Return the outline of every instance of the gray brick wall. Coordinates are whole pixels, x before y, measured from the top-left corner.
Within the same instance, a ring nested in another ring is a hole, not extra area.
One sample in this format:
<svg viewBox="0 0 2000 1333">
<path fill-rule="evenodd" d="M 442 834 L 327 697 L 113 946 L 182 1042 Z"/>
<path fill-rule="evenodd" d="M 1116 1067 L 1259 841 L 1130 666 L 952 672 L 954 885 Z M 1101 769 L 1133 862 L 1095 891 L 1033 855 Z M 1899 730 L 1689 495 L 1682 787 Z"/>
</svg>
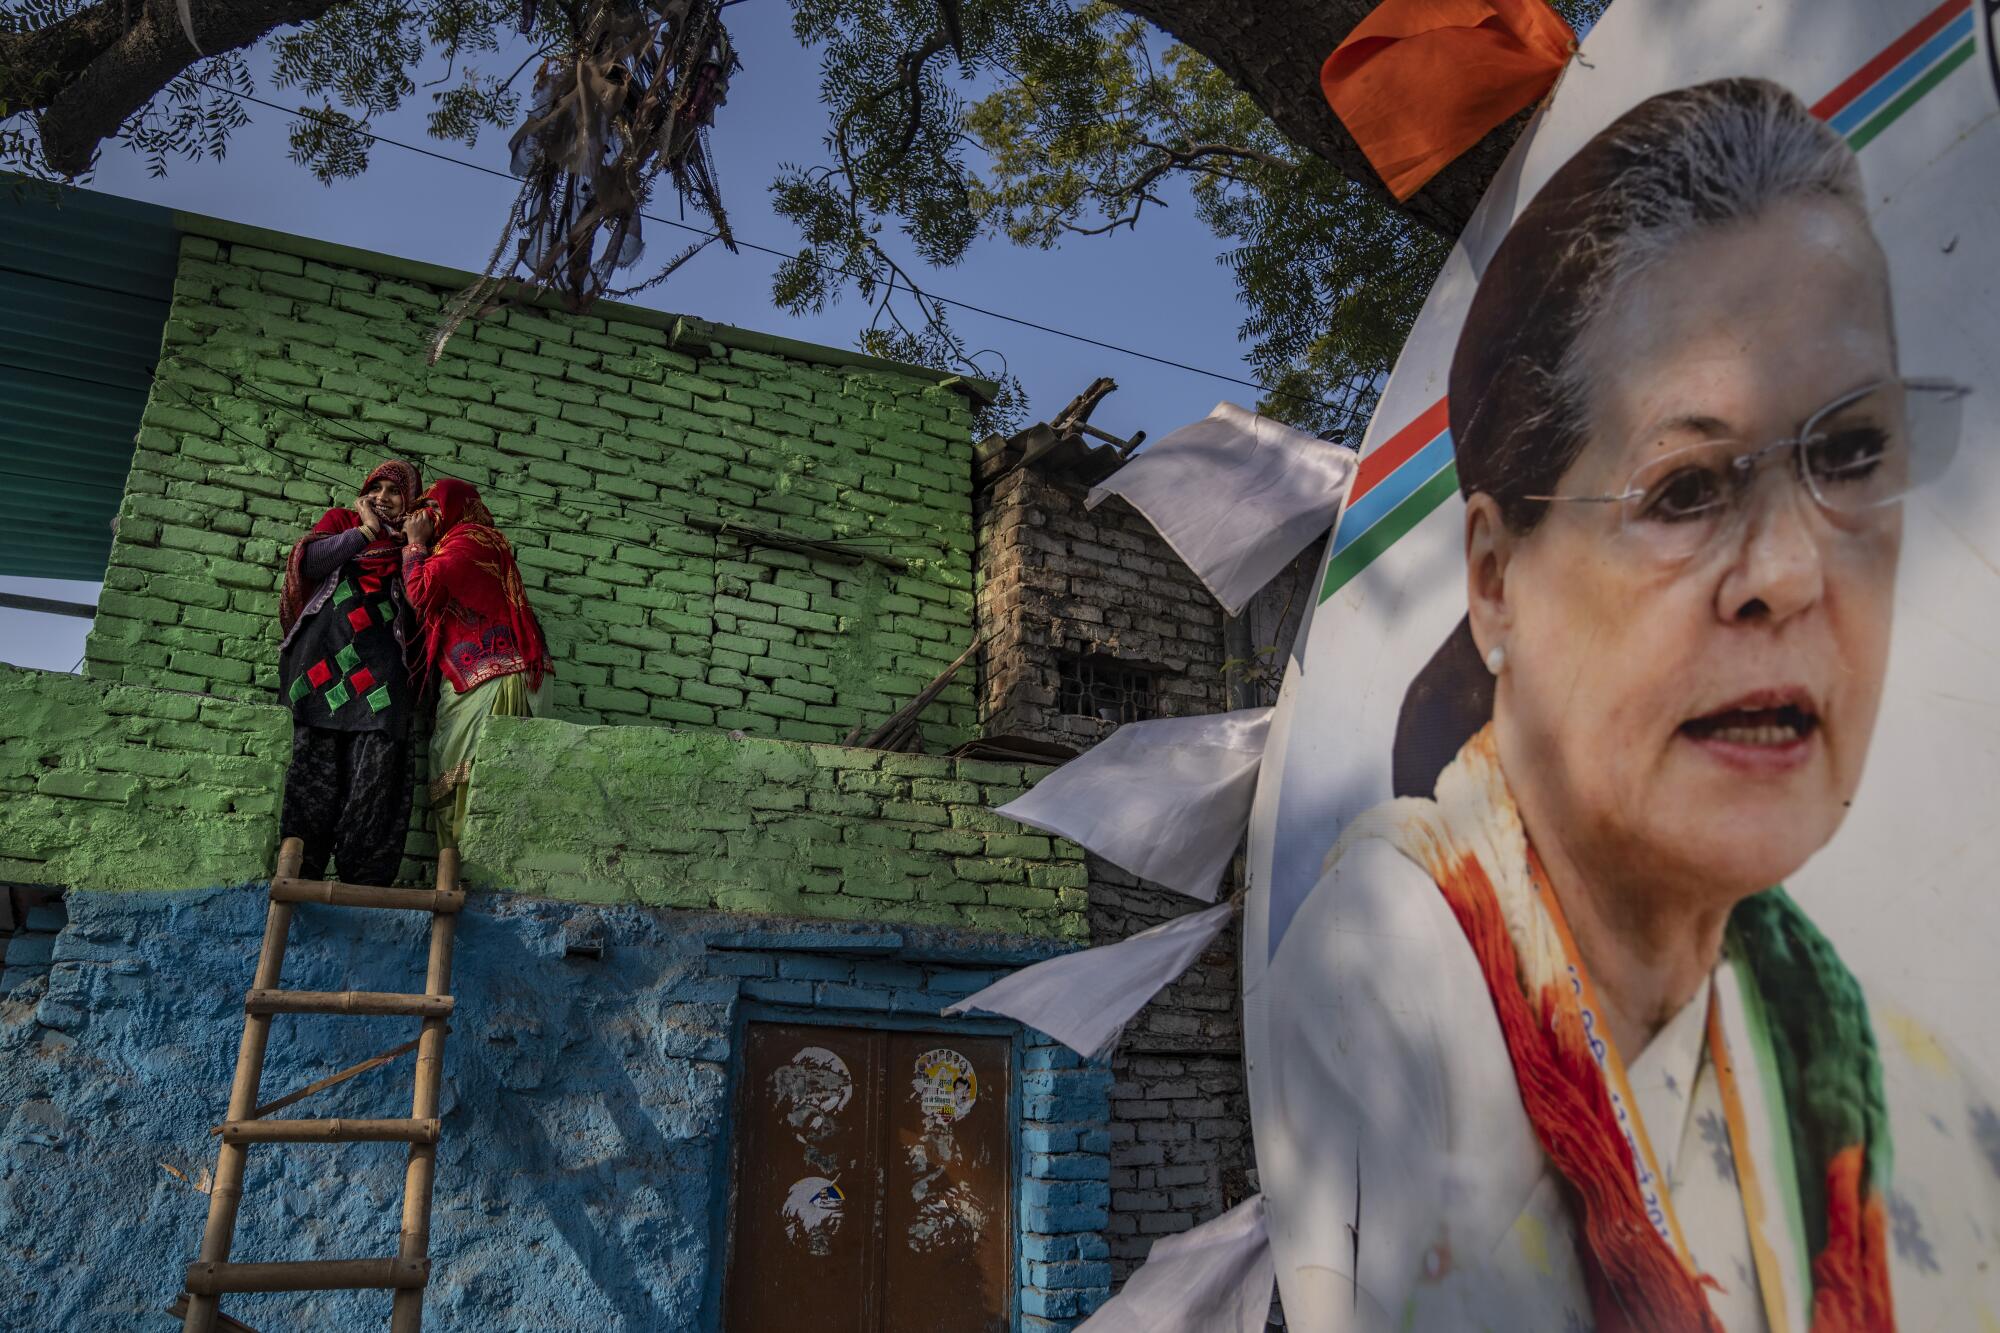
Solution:
<svg viewBox="0 0 2000 1333">
<path fill-rule="evenodd" d="M 1224 710 L 1222 609 L 1142 516 L 1115 497 L 1091 512 L 1084 509 L 1085 488 L 1022 467 L 982 490 L 976 499 L 980 566 L 977 608 L 985 642 L 979 691 L 980 718 L 986 735 L 1010 734 L 1085 748 L 1115 731 L 1115 723 L 1061 713 L 1058 706 L 1058 659 L 1064 652 L 1102 655 L 1156 671 L 1160 716 L 1192 716 Z"/>
<path fill-rule="evenodd" d="M 1112 1062 L 1111 1201 L 1107 1237 L 1115 1287 L 1145 1260 L 1154 1240 L 1212 1219 L 1255 1192 L 1248 1103 L 1242 1064 L 1237 928 L 1231 926 L 1181 978 L 1155 998 L 1128 1027 Z M 1092 857 L 1089 917 L 1092 938 L 1100 943 L 1123 938 L 1205 905 L 1179 894 L 1152 886 Z"/>
<path fill-rule="evenodd" d="M 987 645 L 978 696 L 983 733 L 1021 735 L 1085 749 L 1113 733 L 1115 725 L 1063 714 L 1057 706 L 1057 660 L 1063 651 L 1099 653 L 1160 670 L 1162 716 L 1191 716 L 1227 710 L 1225 617 L 1214 599 L 1141 515 L 1116 498 L 1090 512 L 1083 509 L 1084 488 L 1023 468 L 983 487 L 975 505 L 979 542 L 978 614 Z M 1112 1058 L 1110 1201 L 1105 1232 L 1114 1291 L 1145 1260 L 1156 1240 L 1213 1219 L 1258 1191 L 1243 1067 L 1238 932 L 1232 925 L 1188 971 L 1133 1019 Z M 1254 702 L 1273 702 L 1290 647 L 1311 605 L 1322 546 L 1316 543 L 1272 581 L 1245 611 Z M 1108 944 L 1205 906 L 1089 856 L 1088 923 L 1093 943 Z"/>
</svg>

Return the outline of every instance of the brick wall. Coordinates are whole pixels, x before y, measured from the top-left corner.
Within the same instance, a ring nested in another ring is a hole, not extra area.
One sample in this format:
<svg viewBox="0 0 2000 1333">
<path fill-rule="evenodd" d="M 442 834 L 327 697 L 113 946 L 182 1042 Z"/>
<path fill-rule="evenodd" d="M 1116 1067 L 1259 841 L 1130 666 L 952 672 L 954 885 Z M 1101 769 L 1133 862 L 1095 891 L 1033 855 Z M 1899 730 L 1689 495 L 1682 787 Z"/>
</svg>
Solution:
<svg viewBox="0 0 2000 1333">
<path fill-rule="evenodd" d="M 165 889 L 240 883 L 265 876 L 275 841 L 281 782 L 290 747 L 290 719 L 280 710 L 211 697 L 135 687 L 0 665 L 0 881 L 76 888 Z"/>
<path fill-rule="evenodd" d="M 1111 1200 L 1106 1230 L 1114 1284 L 1121 1284 L 1146 1257 L 1158 1236 L 1177 1233 L 1221 1214 L 1257 1191 L 1251 1181 L 1255 1166 L 1242 1058 L 1238 929 L 1232 925 L 1176 982 L 1162 991 L 1128 1026 L 1112 1059 Z M 1147 884 L 1093 857 L 1087 862 L 1091 877 L 1088 915 L 1092 937 L 1101 942 L 1118 940 L 1207 905 Z"/>
<path fill-rule="evenodd" d="M 1212 597 L 1141 515 L 1117 498 L 1086 512 L 1084 486 L 1026 468 L 1014 470 L 979 492 L 980 622 L 989 644 L 980 689 L 981 721 L 988 734 L 1014 734 L 1086 748 L 1114 732 L 1115 723 L 1066 714 L 1058 705 L 1058 654 L 1097 653 L 1160 670 L 1158 699 L 1162 716 L 1198 715 L 1226 710 L 1224 616 Z M 1233 928 L 1129 1024 L 1112 1059 L 1111 1179 L 1105 1232 L 1115 1288 L 1145 1259 L 1156 1239 L 1211 1219 L 1255 1192 L 1247 1094 L 1243 1078 L 1236 932 Z M 1100 944 L 1122 939 L 1205 905 L 1152 886 L 1095 857 L 1087 859 L 1089 936 Z M 1260 595 L 1250 626 L 1277 635 L 1296 628 L 1305 603 L 1294 593 L 1311 580 L 1303 561 Z M 1274 672 L 1282 672 L 1283 650 L 1264 655 Z"/>
<path fill-rule="evenodd" d="M 922 372 L 833 364 L 724 345 L 724 333 L 641 323 L 648 313 L 607 307 L 599 317 L 519 311 L 463 324 L 433 368 L 423 354 L 451 286 L 371 270 L 375 258 L 342 251 L 343 263 L 189 235 L 86 659 L 92 677 L 256 700 L 275 697 L 275 604 L 283 554 L 328 504 L 348 504 L 362 474 L 389 453 L 479 484 L 512 543 L 557 662 L 556 712 L 574 721 L 710 726 L 799 740 L 836 742 L 860 719 L 880 719 L 914 694 L 968 643 L 972 627 L 969 402 Z M 741 546 L 681 523 L 687 513 L 854 540 L 908 561 L 908 572 Z M 924 716 L 933 749 L 973 734 L 971 685 L 957 682 Z"/>
<path fill-rule="evenodd" d="M 980 558 L 979 619 L 987 643 L 980 687 L 980 718 L 987 735 L 1010 734 L 1086 748 L 1115 729 L 1115 723 L 1058 710 L 1058 656 L 1063 653 L 1101 654 L 1158 670 L 1160 716 L 1196 715 L 1224 710 L 1222 611 L 1196 578 L 1137 511 L 1115 496 L 1091 512 L 1083 509 L 1085 489 L 1023 467 L 981 491 L 977 501 Z"/>
<path fill-rule="evenodd" d="M 464 841 L 468 878 L 480 886 L 581 901 L 971 928 L 1069 940 L 1084 939 L 1087 873 L 1080 848 L 998 818 L 988 808 L 1016 797 L 1041 769 L 652 727 L 584 727 L 551 719 L 495 719 L 489 731 Z M 235 885 L 266 878 L 277 837 L 277 816 L 292 724 L 281 708 L 0 666 L 0 882 L 122 891 Z"/>
<path fill-rule="evenodd" d="M 494 719 L 486 733 L 463 845 L 469 880 L 551 897 L 675 907 L 707 907 L 799 917 L 872 920 L 980 928 L 1074 939 L 1085 937 L 1086 873 L 1080 849 L 993 815 L 988 808 L 1014 798 L 1042 771 L 1001 764 L 648 728 L 582 727 L 554 720 Z"/>
</svg>

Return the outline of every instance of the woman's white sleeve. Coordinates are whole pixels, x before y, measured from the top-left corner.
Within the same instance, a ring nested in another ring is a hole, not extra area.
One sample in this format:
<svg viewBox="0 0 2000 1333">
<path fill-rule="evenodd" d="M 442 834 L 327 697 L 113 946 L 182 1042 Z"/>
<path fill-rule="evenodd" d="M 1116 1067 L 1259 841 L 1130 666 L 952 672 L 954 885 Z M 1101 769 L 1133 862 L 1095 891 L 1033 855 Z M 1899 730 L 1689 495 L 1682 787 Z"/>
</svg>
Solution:
<svg viewBox="0 0 2000 1333">
<path fill-rule="evenodd" d="M 1445 1235 L 1449 1132 L 1447 1020 L 1452 1006 L 1463 1002 L 1463 941 L 1437 887 L 1414 864 L 1383 842 L 1364 841 L 1347 850 L 1317 886 L 1290 925 L 1260 989 L 1268 1015 L 1267 1069 L 1255 1079 L 1268 1092 L 1256 1123 L 1258 1158 L 1288 1326 L 1323 1333 L 1370 1333 L 1397 1328 L 1412 1290 Z"/>
</svg>

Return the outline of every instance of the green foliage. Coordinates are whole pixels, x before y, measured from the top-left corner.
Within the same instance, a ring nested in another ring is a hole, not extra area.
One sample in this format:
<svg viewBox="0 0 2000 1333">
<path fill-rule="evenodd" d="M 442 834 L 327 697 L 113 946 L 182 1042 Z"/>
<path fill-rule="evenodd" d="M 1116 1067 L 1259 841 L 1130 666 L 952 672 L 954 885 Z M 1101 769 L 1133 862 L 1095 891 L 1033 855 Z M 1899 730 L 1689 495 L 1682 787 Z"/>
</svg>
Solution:
<svg viewBox="0 0 2000 1333">
<path fill-rule="evenodd" d="M 291 156 L 326 184 L 361 174 L 369 161 L 368 118 L 395 110 L 420 91 L 413 76 L 435 61 L 445 62 L 440 84 L 457 76 L 456 86 L 431 94 L 430 132 L 437 138 L 473 144 L 482 126 L 509 127 L 519 118 L 519 97 L 510 86 L 526 66 L 499 78 L 459 64 L 467 54 L 498 52 L 518 17 L 520 4 L 499 0 L 439 0 L 416 9 L 399 0 L 347 0 L 311 22 L 271 37 L 279 89 L 298 89 L 322 105 L 303 108 L 290 129 Z M 237 94 L 257 91 L 242 51 L 197 59 L 117 132 L 116 138 L 144 158 L 152 176 L 166 175 L 170 159 L 223 158 L 230 136 L 251 119 Z M 0 169 L 53 180 L 29 111 L 0 105 Z M 0 33 L 37 31 L 92 7 L 93 0 L 0 0 Z M 537 38 L 546 41 L 554 29 L 552 19 Z"/>
<path fill-rule="evenodd" d="M 149 174 L 156 178 L 166 175 L 171 157 L 222 159 L 231 134 L 250 122 L 242 102 L 225 89 L 248 93 L 254 85 L 241 52 L 232 52 L 197 61 L 169 84 L 162 99 L 156 99 L 120 129 L 118 138 L 145 158 Z"/>
<path fill-rule="evenodd" d="M 796 313 L 821 311 L 850 289 L 873 310 L 859 341 L 869 352 L 994 376 L 951 326 L 944 308 L 882 244 L 883 229 L 892 224 L 923 263 L 940 269 L 959 263 L 983 229 L 967 153 L 978 146 L 965 132 L 970 110 L 960 89 L 968 83 L 1030 76 L 1075 92 L 1080 113 L 1093 43 L 1090 17 L 1060 0 L 794 0 L 794 32 L 802 43 L 822 48 L 821 96 L 830 116 L 826 164 L 783 166 L 774 185 L 774 209 L 798 227 L 803 245 L 775 274 L 773 294 L 779 306 Z M 1019 384 L 1002 370 L 1003 397 L 981 422 L 987 429 L 1009 430 L 1023 415 Z"/>
<path fill-rule="evenodd" d="M 1106 236 L 1140 226 L 1149 208 L 1166 207 L 1171 184 L 1184 185 L 1201 220 L 1229 247 L 1223 255 L 1248 313 L 1240 329 L 1258 378 L 1268 387 L 1259 409 L 1321 435 L 1357 443 L 1380 387 L 1448 250 L 1444 243 L 1287 141 L 1255 105 L 1208 62 L 1184 47 L 1162 45 L 1149 27 L 1103 5 L 1089 11 L 1097 42 L 1082 110 L 1076 92 L 1026 80 L 991 94 L 973 108 L 968 128 L 989 154 L 990 168 L 974 195 L 990 226 L 1020 244 L 1050 247 L 1070 237 Z"/>
<path fill-rule="evenodd" d="M 320 109 L 303 108 L 290 128 L 291 157 L 327 184 L 365 172 L 372 143 L 365 135 L 370 117 L 394 112 L 419 91 L 412 74 L 439 57 L 448 67 L 437 83 L 460 73 L 456 87 L 433 93 L 429 132 L 436 138 L 474 144 L 482 126 L 510 127 L 519 114 L 519 98 L 510 86 L 526 65 L 506 77 L 483 76 L 469 65 L 459 72 L 459 60 L 470 53 L 497 53 L 520 12 L 519 4 L 501 0 L 446 0 L 415 10 L 399 0 L 347 0 L 313 21 L 271 39 L 277 84 L 323 100 Z"/>
<path fill-rule="evenodd" d="M 806 246 L 777 273 L 773 296 L 787 309 L 820 311 L 847 287 L 877 307 L 866 337 L 890 336 L 929 349 L 955 339 L 940 308 L 882 251 L 881 229 L 895 224 L 914 251 L 933 267 L 956 264 L 981 235 L 1038 248 L 1132 229 L 1183 189 L 1204 223 L 1229 246 L 1223 256 L 1249 313 L 1240 329 L 1258 377 L 1270 388 L 1259 409 L 1325 436 L 1357 442 L 1381 384 L 1447 252 L 1446 245 L 1291 144 L 1212 65 L 1183 47 L 1164 45 L 1150 26 L 1102 3 L 1077 8 L 1005 1 L 965 7 L 960 52 L 934 51 L 912 97 L 908 72 L 937 13 L 930 0 L 802 0 L 797 27 L 801 40 L 825 45 L 821 94 L 832 122 L 829 165 L 785 168 L 775 186 L 779 212 L 797 224 Z M 988 90 L 970 103 L 945 86 L 940 65 Z M 924 319 L 921 328 L 895 324 L 898 294 L 911 299 Z"/>
<path fill-rule="evenodd" d="M 144 158 L 151 176 L 165 176 L 170 158 L 222 158 L 230 135 L 250 121 L 239 100 L 224 89 L 248 92 L 253 88 L 248 68 L 240 51 L 196 60 L 169 83 L 162 94 L 118 130 L 117 139 Z M 24 113 L 0 103 L 0 171 L 14 171 L 45 182 L 59 179 L 43 159 L 40 140 Z M 0 0 L 0 33 L 22 33 L 49 27 L 90 7 L 89 0 Z"/>
</svg>

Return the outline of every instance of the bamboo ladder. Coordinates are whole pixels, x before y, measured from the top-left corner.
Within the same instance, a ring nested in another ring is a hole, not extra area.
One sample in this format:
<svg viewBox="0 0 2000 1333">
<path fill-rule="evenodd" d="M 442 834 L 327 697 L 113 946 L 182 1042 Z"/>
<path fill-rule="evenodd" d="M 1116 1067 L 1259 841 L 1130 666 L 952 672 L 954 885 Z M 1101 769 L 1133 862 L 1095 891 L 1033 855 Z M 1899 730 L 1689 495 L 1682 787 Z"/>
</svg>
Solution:
<svg viewBox="0 0 2000 1333">
<path fill-rule="evenodd" d="M 184 1313 L 183 1333 L 206 1333 L 235 1324 L 218 1310 L 221 1294 L 234 1292 L 364 1289 L 394 1289 L 392 1333 L 418 1333 L 429 1270 L 428 1245 L 445 1037 L 455 998 L 449 993 L 456 915 L 463 905 L 456 850 L 440 851 L 435 890 L 389 888 L 300 879 L 303 845 L 294 837 L 280 847 L 258 964 L 245 1001 L 245 1020 L 226 1121 L 213 1131 L 222 1137 L 199 1258 L 186 1269 L 186 1294 L 174 1310 Z M 273 1263 L 230 1263 L 229 1259 L 250 1144 L 402 1142 L 409 1143 L 398 1257 Z M 267 1113 L 393 1059 L 409 1046 L 378 1056 L 268 1104 L 256 1104 L 272 1016 L 282 1012 L 421 1017 L 411 1116 L 407 1119 L 262 1119 Z M 289 991 L 278 988 L 294 905 L 303 902 L 433 914 L 424 994 Z"/>
</svg>

